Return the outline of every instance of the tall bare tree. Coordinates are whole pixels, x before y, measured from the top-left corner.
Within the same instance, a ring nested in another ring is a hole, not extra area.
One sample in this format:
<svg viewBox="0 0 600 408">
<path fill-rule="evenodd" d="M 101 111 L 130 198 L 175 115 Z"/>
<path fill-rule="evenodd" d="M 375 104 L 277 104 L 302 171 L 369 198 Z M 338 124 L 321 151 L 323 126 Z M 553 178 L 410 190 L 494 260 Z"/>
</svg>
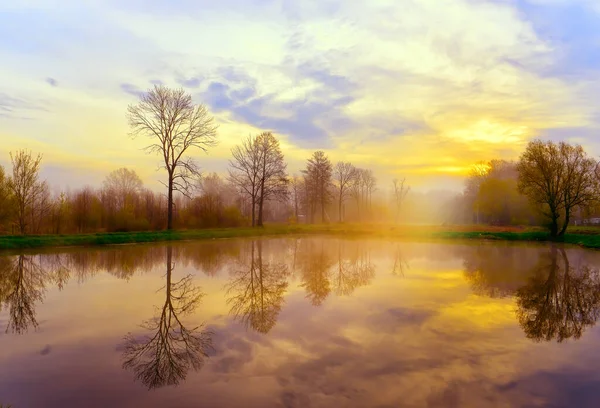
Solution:
<svg viewBox="0 0 600 408">
<path fill-rule="evenodd" d="M 195 180 L 199 177 L 200 171 L 198 165 L 188 154 L 190 149 L 196 148 L 206 152 L 209 147 L 215 146 L 217 142 L 216 133 L 218 127 L 203 104 L 194 105 L 191 95 L 187 93 L 182 89 L 171 89 L 162 85 L 155 85 L 153 89 L 142 95 L 137 105 L 128 105 L 128 119 L 131 130 L 130 136 L 135 137 L 141 135 L 153 139 L 154 143 L 149 145 L 144 149 L 149 153 L 159 154 L 163 160 L 163 164 L 159 167 L 166 169 L 169 181 L 165 184 L 168 190 L 168 204 L 167 229 L 172 229 L 173 221 L 173 192 L 178 191 L 188 197 Z"/>
<path fill-rule="evenodd" d="M 393 182 L 393 198 L 396 211 L 396 223 L 398 222 L 401 206 L 406 196 L 410 190 L 410 186 L 405 184 L 405 178 L 402 178 L 402 180 L 394 179 Z"/>
<path fill-rule="evenodd" d="M 343 202 L 349 197 L 352 184 L 356 178 L 357 174 L 356 168 L 350 162 L 343 162 L 339 161 L 335 166 L 333 170 L 333 178 L 338 200 L 339 222 L 343 222 Z"/>
<path fill-rule="evenodd" d="M 294 210 L 294 214 L 296 222 L 298 222 L 299 212 L 299 205 L 302 199 L 301 195 L 302 193 L 302 180 L 295 173 L 290 180 L 290 196 L 293 204 Z"/>
<path fill-rule="evenodd" d="M 39 179 L 39 172 L 42 156 L 40 153 L 37 157 L 33 157 L 31 151 L 19 150 L 14 154 L 10 153 L 13 169 L 9 185 L 16 201 L 17 221 L 20 233 L 25 234 L 27 230 L 28 222 L 28 217 L 36 198 L 43 186 Z"/>
<path fill-rule="evenodd" d="M 263 226 L 263 211 L 265 202 L 271 199 L 286 199 L 288 194 L 287 183 L 288 185 L 287 173 L 283 155 L 280 148 L 279 141 L 269 132 L 264 132 L 257 136 L 256 141 L 258 146 L 260 159 L 259 164 L 259 198 L 258 203 L 259 209 L 257 226 Z"/>
<path fill-rule="evenodd" d="M 376 189 L 376 179 L 371 169 L 367 169 L 363 171 L 362 179 L 364 184 L 365 194 L 365 206 L 371 213 L 372 209 L 372 197 L 373 193 Z"/>
<path fill-rule="evenodd" d="M 596 162 L 588 156 L 580 145 L 571 145 L 564 142 L 556 143 L 549 141 L 534 140 L 529 143 L 517 166 L 519 172 L 518 185 L 519 191 L 527 196 L 538 208 L 540 212 L 550 220 L 550 234 L 555 237 L 564 235 L 569 223 L 572 212 L 578 206 L 585 206 L 598 200 L 599 181 L 595 174 Z M 558 221 L 562 218 L 562 226 Z"/>
<path fill-rule="evenodd" d="M 314 204 L 319 203 L 321 208 L 321 218 L 322 222 L 326 222 L 326 205 L 330 202 L 331 196 L 330 188 L 332 184 L 332 165 L 326 154 L 322 151 L 316 151 L 308 160 L 307 167 L 303 172 L 306 176 L 306 185 L 310 192 L 307 195 L 312 203 L 311 207 L 314 209 Z M 315 219 L 313 210 L 311 218 Z"/>
<path fill-rule="evenodd" d="M 228 178 L 231 183 L 236 186 L 241 194 L 250 198 L 251 204 L 251 225 L 256 226 L 256 207 L 261 185 L 260 161 L 261 163 L 260 150 L 255 137 L 249 136 L 242 140 L 241 144 L 232 148 L 232 159 L 229 160 L 230 167 L 228 171 L 229 175 Z"/>
</svg>

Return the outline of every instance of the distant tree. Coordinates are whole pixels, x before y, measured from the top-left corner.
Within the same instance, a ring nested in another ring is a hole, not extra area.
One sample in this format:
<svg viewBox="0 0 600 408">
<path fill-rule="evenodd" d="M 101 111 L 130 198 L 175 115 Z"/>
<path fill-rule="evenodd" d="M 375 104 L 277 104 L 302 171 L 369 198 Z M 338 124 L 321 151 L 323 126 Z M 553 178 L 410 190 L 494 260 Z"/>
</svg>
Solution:
<svg viewBox="0 0 600 408">
<path fill-rule="evenodd" d="M 257 136 L 256 141 L 259 152 L 259 195 L 258 204 L 259 212 L 257 226 L 263 226 L 263 210 L 265 202 L 273 198 L 282 200 L 286 199 L 288 194 L 287 185 L 288 184 L 286 166 L 283 155 L 280 148 L 279 141 L 269 132 L 264 132 Z"/>
<path fill-rule="evenodd" d="M 480 189 L 481 185 L 485 180 L 490 170 L 490 165 L 484 161 L 479 161 L 471 167 L 465 185 L 464 197 L 475 212 L 475 220 L 477 224 L 479 224 L 480 218 L 480 204 L 477 200 L 477 196 Z"/>
<path fill-rule="evenodd" d="M 237 188 L 241 195 L 249 198 L 251 202 L 251 225 L 256 226 L 256 207 L 261 185 L 260 159 L 260 150 L 256 138 L 249 136 L 242 140 L 240 145 L 233 147 L 231 151 L 233 157 L 229 161 L 230 167 L 228 171 L 229 174 L 228 179 Z"/>
<path fill-rule="evenodd" d="M 39 181 L 39 171 L 42 158 L 41 154 L 33 158 L 31 151 L 19 150 L 15 154 L 10 153 L 13 169 L 9 185 L 16 203 L 17 223 L 21 234 L 26 234 L 28 223 L 28 216 L 31 211 L 36 198 L 44 185 Z"/>
<path fill-rule="evenodd" d="M 372 211 L 372 197 L 373 193 L 376 189 L 376 179 L 374 175 L 372 170 L 368 169 L 363 171 L 362 180 L 364 184 L 365 194 L 365 207 Z"/>
<path fill-rule="evenodd" d="M 596 162 L 588 156 L 580 145 L 571 145 L 564 142 L 556 143 L 549 141 L 534 140 L 529 143 L 517 166 L 519 174 L 518 179 L 518 188 L 521 193 L 526 195 L 529 199 L 550 222 L 550 234 L 554 237 L 564 235 L 569 223 L 573 210 L 579 206 L 584 206 L 598 199 L 599 181 L 595 174 Z"/>
<path fill-rule="evenodd" d="M 350 162 L 343 162 L 339 161 L 335 166 L 333 170 L 333 176 L 336 193 L 338 200 L 339 222 L 343 222 L 343 204 L 350 194 L 350 188 L 356 177 L 357 173 L 356 169 Z"/>
<path fill-rule="evenodd" d="M 117 199 L 118 210 L 122 210 L 125 206 L 129 198 L 139 193 L 143 187 L 143 182 L 134 170 L 130 170 L 126 168 L 121 168 L 111 172 L 105 179 L 103 184 L 105 189 L 110 194 Z"/>
<path fill-rule="evenodd" d="M 403 177 L 402 180 L 394 179 L 393 182 L 393 199 L 396 212 L 396 222 L 398 222 L 401 207 L 404 200 L 406 196 L 410 190 L 410 186 L 406 185 L 405 182 L 407 181 Z"/>
<path fill-rule="evenodd" d="M 294 210 L 294 214 L 296 222 L 298 222 L 299 212 L 299 206 L 302 200 L 301 192 L 302 188 L 302 180 L 295 173 L 290 180 L 290 195 L 292 203 Z"/>
<path fill-rule="evenodd" d="M 306 174 L 306 183 L 309 193 L 309 199 L 313 205 L 311 207 L 314 209 L 316 203 L 320 204 L 321 212 L 321 218 L 322 222 L 326 222 L 326 205 L 331 201 L 331 193 L 330 188 L 332 184 L 332 165 L 329 159 L 323 151 L 316 151 L 308 160 L 306 170 L 302 171 Z M 314 210 L 312 216 L 314 219 Z"/>
<path fill-rule="evenodd" d="M 128 105 L 128 117 L 132 138 L 141 135 L 151 138 L 155 141 L 145 148 L 147 152 L 159 154 L 163 159 L 162 167 L 168 172 L 168 181 L 166 185 L 168 190 L 167 229 L 172 229 L 173 223 L 173 192 L 177 191 L 188 196 L 195 180 L 200 174 L 199 168 L 195 161 L 187 155 L 191 148 L 197 148 L 205 152 L 217 143 L 216 134 L 217 127 L 205 106 L 193 104 L 192 97 L 182 89 L 171 89 L 161 85 L 156 85 L 141 97 L 138 105 Z"/>
</svg>

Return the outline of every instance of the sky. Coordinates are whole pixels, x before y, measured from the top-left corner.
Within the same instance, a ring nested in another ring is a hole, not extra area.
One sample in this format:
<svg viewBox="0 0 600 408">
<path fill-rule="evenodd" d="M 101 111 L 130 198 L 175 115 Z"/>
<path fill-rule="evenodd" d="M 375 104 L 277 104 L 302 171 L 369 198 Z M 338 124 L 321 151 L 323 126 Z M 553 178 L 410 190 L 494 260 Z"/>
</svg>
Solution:
<svg viewBox="0 0 600 408">
<path fill-rule="evenodd" d="M 298 172 L 313 151 L 324 150 L 334 162 L 342 160 L 373 169 L 383 188 L 394 177 L 404 178 L 417 189 L 460 188 L 470 165 L 480 160 L 517 159 L 529 139 L 538 138 L 582 144 L 591 156 L 600 156 L 600 0 L 279 0 L 168 0 L 3 0 L 0 7 L 0 165 L 10 166 L 9 152 L 24 148 L 44 154 L 42 175 L 56 188 L 98 186 L 110 171 L 124 166 L 135 170 L 150 188 L 160 188 L 159 158 L 141 150 L 148 140 L 128 137 L 126 108 L 155 84 L 184 88 L 196 103 L 205 104 L 219 124 L 219 145 L 207 153 L 193 152 L 204 171 L 225 174 L 231 148 L 248 135 L 270 130 L 280 138 L 290 173 Z"/>
</svg>

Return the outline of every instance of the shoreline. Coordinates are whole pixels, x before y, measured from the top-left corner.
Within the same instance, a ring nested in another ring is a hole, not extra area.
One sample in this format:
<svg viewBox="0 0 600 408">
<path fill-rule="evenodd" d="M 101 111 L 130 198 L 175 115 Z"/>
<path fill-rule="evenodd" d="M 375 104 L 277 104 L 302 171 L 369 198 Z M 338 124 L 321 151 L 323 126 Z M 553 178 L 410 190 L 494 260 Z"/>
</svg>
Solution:
<svg viewBox="0 0 600 408">
<path fill-rule="evenodd" d="M 179 241 L 191 241 L 212 239 L 296 235 L 339 235 L 357 237 L 371 237 L 395 239 L 473 240 L 490 241 L 553 242 L 575 245 L 585 248 L 600 249 L 600 229 L 596 230 L 581 228 L 575 228 L 559 240 L 550 240 L 547 232 L 538 228 L 529 228 L 481 226 L 384 226 L 364 224 L 333 224 L 303 224 L 289 225 L 279 224 L 267 225 L 261 228 L 241 227 L 189 230 L 99 233 L 51 235 L 0 236 L 0 251 L 5 251 L 65 247 L 90 247 L 125 244 Z"/>
</svg>

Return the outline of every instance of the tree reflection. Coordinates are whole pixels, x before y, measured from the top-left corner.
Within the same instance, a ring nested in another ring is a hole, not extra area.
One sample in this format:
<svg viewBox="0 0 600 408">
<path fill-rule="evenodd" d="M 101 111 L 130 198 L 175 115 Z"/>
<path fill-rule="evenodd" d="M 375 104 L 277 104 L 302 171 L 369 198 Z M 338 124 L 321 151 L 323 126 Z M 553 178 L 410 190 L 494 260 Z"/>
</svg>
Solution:
<svg viewBox="0 0 600 408">
<path fill-rule="evenodd" d="M 392 271 L 392 275 L 404 277 L 405 271 L 411 268 L 408 263 L 404 258 L 402 254 L 401 248 L 401 244 L 397 244 L 396 249 L 394 255 L 394 263 Z"/>
<path fill-rule="evenodd" d="M 61 290 L 69 277 L 69 271 L 59 263 L 60 259 L 49 258 L 45 266 L 41 261 L 42 257 L 29 255 L 19 255 L 14 257 L 0 257 L 0 312 L 3 304 L 8 311 L 8 324 L 6 330 L 17 334 L 26 333 L 31 326 L 35 329 L 39 326 L 36 317 L 36 303 L 43 302 L 47 282 L 54 281 Z"/>
<path fill-rule="evenodd" d="M 537 248 L 494 245 L 480 245 L 476 246 L 459 247 L 464 257 L 464 276 L 470 284 L 474 293 L 478 295 L 499 298 L 513 296 L 519 287 L 523 285 L 535 266 L 540 253 Z"/>
<path fill-rule="evenodd" d="M 323 240 L 318 244 L 311 240 L 306 242 L 305 248 L 299 252 L 302 272 L 301 278 L 302 282 L 301 286 L 306 290 L 306 297 L 311 301 L 312 305 L 317 306 L 321 305 L 328 296 L 331 291 L 331 283 L 329 277 L 329 269 L 336 263 L 328 250 L 325 249 Z"/>
<path fill-rule="evenodd" d="M 332 274 L 332 280 L 334 291 L 337 295 L 351 295 L 357 287 L 364 286 L 370 283 L 375 275 L 375 266 L 370 261 L 370 254 L 366 251 L 361 251 L 359 247 L 346 258 L 343 257 L 342 248 L 343 244 L 339 241 L 338 250 L 338 263 L 337 268 L 334 268 Z"/>
<path fill-rule="evenodd" d="M 193 312 L 200 303 L 204 295 L 199 288 L 192 285 L 192 275 L 188 275 L 177 282 L 172 281 L 173 262 L 172 248 L 170 245 L 167 249 L 167 262 L 166 285 L 159 290 L 165 290 L 165 302 L 156 317 L 143 323 L 141 326 L 152 333 L 139 338 L 130 333 L 125 338 L 125 349 L 123 355 L 123 368 L 133 370 L 135 378 L 151 389 L 169 385 L 176 385 L 185 379 L 190 368 L 198 370 L 202 367 L 204 360 L 212 346 L 212 332 L 202 329 L 203 325 L 198 326 L 190 329 L 185 327 L 181 320 L 182 317 Z"/>
<path fill-rule="evenodd" d="M 375 275 L 375 266 L 371 261 L 369 251 L 365 249 L 363 242 L 337 241 L 337 262 L 334 257 L 335 248 L 327 248 L 325 240 L 317 244 L 313 241 L 308 241 L 304 247 L 299 253 L 302 275 L 301 273 L 302 286 L 306 291 L 307 297 L 315 307 L 322 304 L 332 291 L 339 296 L 352 294 L 356 288 L 369 284 Z"/>
<path fill-rule="evenodd" d="M 600 313 L 600 274 L 598 270 L 586 265 L 581 265 L 576 268 L 572 267 L 564 249 L 553 246 L 537 267 L 528 283 L 517 291 L 517 315 L 519 322 L 528 338 L 538 341 L 550 341 L 555 338 L 558 342 L 571 338 L 579 339 L 587 327 L 595 325 Z"/>
<path fill-rule="evenodd" d="M 242 261 L 238 269 L 234 272 L 231 280 L 227 285 L 226 292 L 228 297 L 227 304 L 231 306 L 230 313 L 247 327 L 249 326 L 261 333 L 267 333 L 274 327 L 284 301 L 284 294 L 288 286 L 287 277 L 288 271 L 287 264 L 263 260 L 262 240 L 251 241 L 251 250 L 248 259 Z"/>
</svg>

